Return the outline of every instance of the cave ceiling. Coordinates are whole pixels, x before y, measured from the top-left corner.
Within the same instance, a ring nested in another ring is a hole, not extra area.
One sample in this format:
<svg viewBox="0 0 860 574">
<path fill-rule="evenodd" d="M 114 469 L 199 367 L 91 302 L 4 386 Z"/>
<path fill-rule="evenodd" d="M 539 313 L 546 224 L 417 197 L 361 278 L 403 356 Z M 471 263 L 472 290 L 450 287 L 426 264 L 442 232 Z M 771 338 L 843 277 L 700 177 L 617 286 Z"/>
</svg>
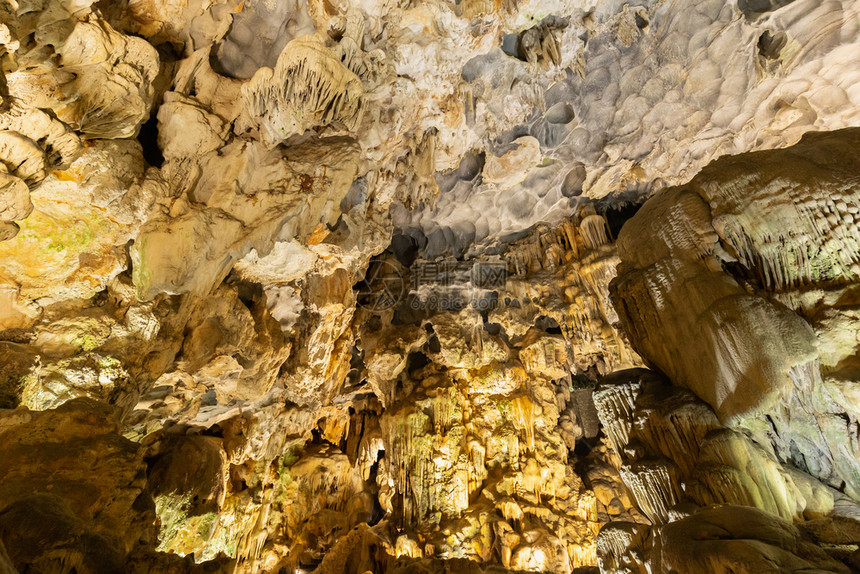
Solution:
<svg viewBox="0 0 860 574">
<path fill-rule="evenodd" d="M 834 0 L 0 0 L 0 574 L 229 573 L 255 574 L 761 573 L 860 572 L 860 1 Z"/>
</svg>

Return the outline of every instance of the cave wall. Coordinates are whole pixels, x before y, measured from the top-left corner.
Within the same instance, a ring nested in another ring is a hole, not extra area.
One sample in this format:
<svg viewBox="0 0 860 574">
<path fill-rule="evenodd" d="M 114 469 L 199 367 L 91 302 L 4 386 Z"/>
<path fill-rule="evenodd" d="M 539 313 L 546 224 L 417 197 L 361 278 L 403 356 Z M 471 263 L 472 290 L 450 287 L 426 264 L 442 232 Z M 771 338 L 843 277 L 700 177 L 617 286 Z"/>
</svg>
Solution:
<svg viewBox="0 0 860 574">
<path fill-rule="evenodd" d="M 0 571 L 5 572 L 611 572 L 843 572 L 860 567 L 858 440 L 860 220 L 857 53 L 860 7 L 856 1 L 574 1 L 348 2 L 240 0 L 8 0 L 0 5 Z"/>
</svg>

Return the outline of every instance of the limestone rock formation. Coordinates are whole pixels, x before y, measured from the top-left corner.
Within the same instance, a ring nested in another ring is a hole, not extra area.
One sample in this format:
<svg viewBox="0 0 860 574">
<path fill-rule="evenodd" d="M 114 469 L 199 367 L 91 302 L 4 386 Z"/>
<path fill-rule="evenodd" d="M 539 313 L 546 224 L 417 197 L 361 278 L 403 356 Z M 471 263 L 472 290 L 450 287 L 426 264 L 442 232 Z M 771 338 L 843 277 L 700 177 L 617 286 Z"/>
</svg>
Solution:
<svg viewBox="0 0 860 574">
<path fill-rule="evenodd" d="M 755 170 L 744 160 L 718 161 L 681 189 L 664 192 L 648 202 L 627 225 L 618 240 L 621 263 L 614 289 L 633 347 L 676 382 L 691 389 L 712 406 L 722 422 L 751 431 L 761 442 L 772 442 L 782 457 L 857 498 L 858 459 L 852 409 L 842 410 L 837 405 L 845 402 L 836 388 L 823 382 L 815 332 L 810 322 L 815 304 L 828 307 L 849 291 L 856 280 L 857 248 L 854 217 L 846 207 L 857 202 L 854 172 L 856 131 L 810 136 L 789 150 L 755 153 Z M 665 230 L 650 248 L 640 227 Z M 766 413 L 772 422 L 771 429 L 763 429 L 757 419 Z M 844 215 L 838 216 L 840 203 L 845 203 Z M 852 349 L 854 337 L 849 335 L 846 344 Z M 780 189 L 780 200 L 774 200 L 774 189 Z"/>
<path fill-rule="evenodd" d="M 107 573 L 554 573 L 850 572 L 860 568 L 860 111 L 858 0 L 623 0 L 377 2 L 372 0 L 4 0 L 0 13 L 0 572 Z"/>
<path fill-rule="evenodd" d="M 130 551 L 141 542 L 151 541 L 155 534 L 152 502 L 146 490 L 147 476 L 140 446 L 118 434 L 116 415 L 108 405 L 89 399 L 78 399 L 65 403 L 56 409 L 38 412 L 22 408 L 4 411 L 0 424 L 4 463 L 2 474 L 0 528 L 10 561 L 16 567 L 23 565 L 42 571 L 72 571 L 106 572 L 121 570 Z"/>
<path fill-rule="evenodd" d="M 345 128 L 354 130 L 360 120 L 361 100 L 363 89 L 361 79 L 340 62 L 336 54 L 326 48 L 316 35 L 307 35 L 287 43 L 274 69 L 260 68 L 243 88 L 243 94 L 246 114 L 257 121 L 264 141 L 276 143 L 293 135 L 301 135 L 310 127 L 341 123 Z"/>
</svg>

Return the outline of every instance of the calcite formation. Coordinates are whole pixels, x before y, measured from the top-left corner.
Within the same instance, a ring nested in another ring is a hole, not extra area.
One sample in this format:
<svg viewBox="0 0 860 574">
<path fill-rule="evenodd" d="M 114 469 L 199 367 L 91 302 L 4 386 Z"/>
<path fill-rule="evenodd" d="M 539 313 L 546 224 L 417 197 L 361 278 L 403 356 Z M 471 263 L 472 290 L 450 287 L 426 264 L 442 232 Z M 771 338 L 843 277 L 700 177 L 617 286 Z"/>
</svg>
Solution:
<svg viewBox="0 0 860 574">
<path fill-rule="evenodd" d="M 554 573 L 852 572 L 860 569 L 860 64 L 860 4 L 855 0 L 606 0 L 377 2 L 373 0 L 0 0 L 0 572 L 104 573 Z"/>
<path fill-rule="evenodd" d="M 844 146 L 854 146 L 856 131 L 810 136 L 788 151 L 757 152 L 755 173 L 731 159 L 716 162 L 682 188 L 665 192 L 647 203 L 620 234 L 618 244 L 622 262 L 613 288 L 635 349 L 680 385 L 686 386 L 711 405 L 722 422 L 747 430 L 764 442 L 772 442 L 781 456 L 856 497 L 858 471 L 853 416 L 836 405 L 847 402 L 838 386 L 824 383 L 813 317 L 841 299 L 855 284 L 858 247 L 855 219 L 846 207 L 857 202 L 855 157 Z M 652 230 L 656 226 L 665 234 L 652 250 L 635 231 L 640 222 Z M 857 339 L 852 333 L 841 345 L 853 350 Z M 774 188 L 794 199 L 773 201 Z M 758 420 L 765 415 L 773 421 L 766 430 Z M 682 301 L 693 312 L 676 315 Z M 753 218 L 746 210 L 756 210 L 760 216 Z M 839 217 L 839 203 L 847 205 Z"/>
</svg>

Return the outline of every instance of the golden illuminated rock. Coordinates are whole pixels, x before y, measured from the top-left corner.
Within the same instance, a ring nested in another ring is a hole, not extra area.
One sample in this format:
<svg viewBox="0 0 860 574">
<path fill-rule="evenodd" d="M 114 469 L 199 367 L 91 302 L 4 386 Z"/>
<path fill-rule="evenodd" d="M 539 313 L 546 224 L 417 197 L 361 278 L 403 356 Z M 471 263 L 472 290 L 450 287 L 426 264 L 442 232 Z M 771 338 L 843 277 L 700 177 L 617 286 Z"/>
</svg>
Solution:
<svg viewBox="0 0 860 574">
<path fill-rule="evenodd" d="M 860 120 L 858 0 L 775 0 L 378 2 L 371 0 L 8 0 L 0 2 L 0 572 L 228 574 L 584 573 L 845 572 L 860 569 Z"/>
</svg>

